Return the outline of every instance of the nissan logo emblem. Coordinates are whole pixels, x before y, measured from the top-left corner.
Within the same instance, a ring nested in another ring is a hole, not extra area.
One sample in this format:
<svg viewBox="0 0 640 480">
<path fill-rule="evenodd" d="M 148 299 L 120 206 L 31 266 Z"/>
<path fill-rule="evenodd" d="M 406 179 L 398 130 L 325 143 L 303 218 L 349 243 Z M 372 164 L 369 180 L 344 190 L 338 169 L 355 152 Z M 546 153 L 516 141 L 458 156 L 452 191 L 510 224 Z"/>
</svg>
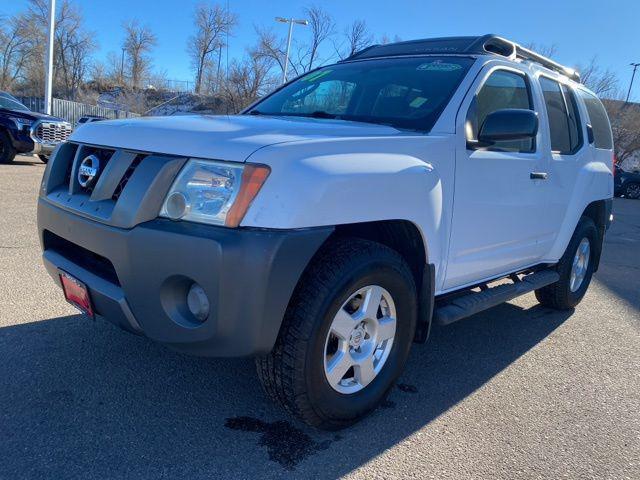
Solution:
<svg viewBox="0 0 640 480">
<path fill-rule="evenodd" d="M 78 183 L 84 188 L 90 187 L 94 181 L 99 173 L 100 163 L 99 159 L 94 155 L 89 155 L 82 160 L 80 164 L 77 176 Z"/>
</svg>

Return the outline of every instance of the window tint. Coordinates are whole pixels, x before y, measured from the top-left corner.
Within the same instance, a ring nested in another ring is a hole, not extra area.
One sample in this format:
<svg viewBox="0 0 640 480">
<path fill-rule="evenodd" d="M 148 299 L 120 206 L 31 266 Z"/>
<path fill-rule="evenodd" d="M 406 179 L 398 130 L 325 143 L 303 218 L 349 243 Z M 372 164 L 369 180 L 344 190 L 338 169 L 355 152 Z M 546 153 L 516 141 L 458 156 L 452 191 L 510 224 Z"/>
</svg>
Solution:
<svg viewBox="0 0 640 480">
<path fill-rule="evenodd" d="M 298 113 L 303 114 L 318 111 L 327 111 L 337 115 L 345 114 L 355 87 L 355 83 L 346 81 L 334 80 L 328 80 L 301 90 L 298 94 L 294 95 L 283 104 L 281 112 Z"/>
<path fill-rule="evenodd" d="M 549 124 L 551 145 L 551 150 L 563 154 L 573 154 L 581 145 L 581 133 L 579 127 L 579 119 L 576 102 L 573 92 L 565 85 L 545 77 L 540 77 L 540 84 L 542 89 L 546 107 Z"/>
<path fill-rule="evenodd" d="M 525 76 L 517 73 L 503 70 L 498 70 L 491 74 L 473 100 L 468 112 L 466 122 L 466 136 L 468 141 L 477 141 L 479 131 L 487 115 L 497 110 L 512 108 L 533 110 L 529 88 Z M 491 150 L 526 152 L 533 152 L 535 147 L 533 139 L 512 141 L 500 141 L 491 146 Z"/>
<path fill-rule="evenodd" d="M 569 128 L 571 139 L 571 150 L 574 152 L 583 145 L 582 126 L 579 113 L 578 104 L 575 93 L 572 89 L 565 85 L 562 85 L 562 90 L 565 98 L 565 102 L 568 110 Z"/>
<path fill-rule="evenodd" d="M 247 113 L 258 115 L 316 117 L 322 119 L 336 119 L 382 124 L 404 129 L 428 131 L 432 128 L 448 101 L 474 61 L 470 58 L 442 57 L 400 58 L 341 63 L 321 68 L 305 75 L 267 97 Z"/>
<path fill-rule="evenodd" d="M 601 102 L 596 96 L 581 90 L 580 89 L 580 94 L 585 103 L 589 117 L 589 121 L 593 129 L 594 139 L 594 144 L 596 148 L 609 149 L 613 148 L 611 129 L 607 114 Z"/>
</svg>

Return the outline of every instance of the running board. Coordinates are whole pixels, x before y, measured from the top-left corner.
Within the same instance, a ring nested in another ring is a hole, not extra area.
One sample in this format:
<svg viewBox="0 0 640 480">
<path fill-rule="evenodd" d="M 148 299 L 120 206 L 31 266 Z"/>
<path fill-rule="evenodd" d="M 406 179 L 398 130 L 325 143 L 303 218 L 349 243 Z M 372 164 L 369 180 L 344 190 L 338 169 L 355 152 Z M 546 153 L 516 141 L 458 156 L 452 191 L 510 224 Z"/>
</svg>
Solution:
<svg viewBox="0 0 640 480">
<path fill-rule="evenodd" d="M 555 270 L 543 270 L 522 277 L 510 284 L 503 284 L 477 292 L 473 292 L 454 299 L 450 302 L 436 308 L 434 312 L 434 321 L 440 325 L 447 325 L 485 310 L 511 300 L 517 297 L 556 282 L 561 278 Z"/>
</svg>

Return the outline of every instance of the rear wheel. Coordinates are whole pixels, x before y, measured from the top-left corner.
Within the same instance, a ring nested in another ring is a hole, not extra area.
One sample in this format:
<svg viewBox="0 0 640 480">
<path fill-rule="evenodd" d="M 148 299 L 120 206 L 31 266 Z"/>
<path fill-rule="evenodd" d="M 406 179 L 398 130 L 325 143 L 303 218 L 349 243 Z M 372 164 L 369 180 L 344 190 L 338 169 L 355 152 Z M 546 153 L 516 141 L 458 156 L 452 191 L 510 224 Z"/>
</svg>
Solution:
<svg viewBox="0 0 640 480">
<path fill-rule="evenodd" d="M 542 305 L 557 309 L 569 309 L 575 307 L 583 298 L 588 288 L 592 277 L 597 250 L 601 244 L 598 231 L 592 219 L 586 217 L 582 217 L 575 231 L 563 256 L 557 266 L 560 277 L 559 281 L 535 291 L 536 297 Z"/>
<path fill-rule="evenodd" d="M 16 155 L 16 151 L 13 146 L 10 138 L 6 132 L 0 130 L 0 163 L 8 163 L 12 162 Z"/>
<path fill-rule="evenodd" d="M 631 199 L 636 199 L 640 198 L 640 183 L 630 183 L 626 185 L 625 190 L 625 197 Z"/>
<path fill-rule="evenodd" d="M 384 398 L 404 368 L 414 334 L 416 321 L 416 290 L 412 275 L 406 263 L 397 252 L 381 244 L 359 239 L 341 239 L 326 245 L 313 261 L 302 278 L 290 303 L 275 346 L 270 354 L 256 359 L 258 375 L 267 394 L 288 411 L 311 425 L 327 429 L 339 429 L 354 423 L 372 411 Z"/>
</svg>

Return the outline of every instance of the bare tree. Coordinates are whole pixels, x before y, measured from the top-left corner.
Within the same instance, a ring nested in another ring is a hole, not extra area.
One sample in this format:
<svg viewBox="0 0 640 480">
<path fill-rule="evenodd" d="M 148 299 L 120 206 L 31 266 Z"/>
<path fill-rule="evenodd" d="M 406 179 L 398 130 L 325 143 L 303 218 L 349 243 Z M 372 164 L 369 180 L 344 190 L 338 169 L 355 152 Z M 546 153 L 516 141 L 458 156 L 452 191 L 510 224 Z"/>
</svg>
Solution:
<svg viewBox="0 0 640 480">
<path fill-rule="evenodd" d="M 124 25 L 125 35 L 123 46 L 127 59 L 128 71 L 129 69 L 132 88 L 139 88 L 142 79 L 144 75 L 148 74 L 151 67 L 151 60 L 148 55 L 157 44 L 157 39 L 155 35 L 147 26 L 141 26 L 137 20 L 133 20 L 128 22 Z"/>
<path fill-rule="evenodd" d="M 617 100 L 605 99 L 603 102 L 606 108 L 611 122 L 615 153 L 617 163 L 621 163 L 632 156 L 640 150 L 640 105 Z"/>
<path fill-rule="evenodd" d="M 343 31 L 342 40 L 339 44 L 334 43 L 334 48 L 336 53 L 339 58 L 344 59 L 365 48 L 373 44 L 374 40 L 373 35 L 370 33 L 364 20 L 356 20 Z"/>
<path fill-rule="evenodd" d="M 397 34 L 390 38 L 387 34 L 383 34 L 380 38 L 380 39 L 379 43 L 384 45 L 385 44 L 401 42 L 402 40 Z"/>
<path fill-rule="evenodd" d="M 309 27 L 311 31 L 311 40 L 309 44 L 305 49 L 299 50 L 305 53 L 298 56 L 299 62 L 303 67 L 304 71 L 309 71 L 318 63 L 323 63 L 318 59 L 320 46 L 329 38 L 334 34 L 335 28 L 335 23 L 330 14 L 318 6 L 312 6 L 305 9 L 305 14 L 309 21 Z"/>
<path fill-rule="evenodd" d="M 271 89 L 275 87 L 277 82 L 271 73 L 275 61 L 257 53 L 257 50 L 252 50 L 247 57 L 239 61 L 234 61 L 230 66 L 228 74 L 228 80 L 223 84 L 222 93 L 224 99 L 228 106 L 228 113 L 236 113 L 256 100 L 265 94 Z"/>
<path fill-rule="evenodd" d="M 534 42 L 531 42 L 523 45 L 524 47 L 537 53 L 548 58 L 554 57 L 557 53 L 558 49 L 556 44 L 546 45 L 541 44 L 539 45 Z"/>
<path fill-rule="evenodd" d="M 294 75 L 300 75 L 320 65 L 330 59 L 320 57 L 321 46 L 335 34 L 335 23 L 332 16 L 319 6 L 313 6 L 305 9 L 305 16 L 309 21 L 308 29 L 311 39 L 307 42 L 296 40 L 289 58 L 289 66 Z M 274 65 L 278 65 L 283 71 L 286 52 L 284 39 L 276 35 L 272 29 L 264 29 L 257 27 L 256 31 L 258 38 L 258 46 L 254 53 L 257 58 L 266 58 L 271 60 Z"/>
<path fill-rule="evenodd" d="M 194 20 L 196 28 L 196 33 L 189 38 L 187 50 L 191 58 L 193 67 L 195 71 L 195 89 L 196 93 L 200 93 L 203 85 L 203 79 L 208 70 L 213 68 L 215 52 L 220 52 L 221 48 L 225 46 L 225 37 L 231 33 L 237 23 L 237 16 L 219 5 L 200 4 L 196 9 L 194 15 Z"/>
<path fill-rule="evenodd" d="M 618 94 L 619 84 L 616 74 L 612 71 L 608 69 L 604 69 L 598 64 L 597 57 L 593 57 L 586 66 L 578 66 L 577 69 L 581 76 L 581 81 L 589 88 L 600 97 L 611 98 Z"/>
<path fill-rule="evenodd" d="M 19 15 L 6 19 L 0 17 L 0 90 L 9 90 L 18 79 L 23 75 L 23 71 L 32 54 L 34 39 L 26 28 L 28 24 L 24 15 Z"/>
</svg>

